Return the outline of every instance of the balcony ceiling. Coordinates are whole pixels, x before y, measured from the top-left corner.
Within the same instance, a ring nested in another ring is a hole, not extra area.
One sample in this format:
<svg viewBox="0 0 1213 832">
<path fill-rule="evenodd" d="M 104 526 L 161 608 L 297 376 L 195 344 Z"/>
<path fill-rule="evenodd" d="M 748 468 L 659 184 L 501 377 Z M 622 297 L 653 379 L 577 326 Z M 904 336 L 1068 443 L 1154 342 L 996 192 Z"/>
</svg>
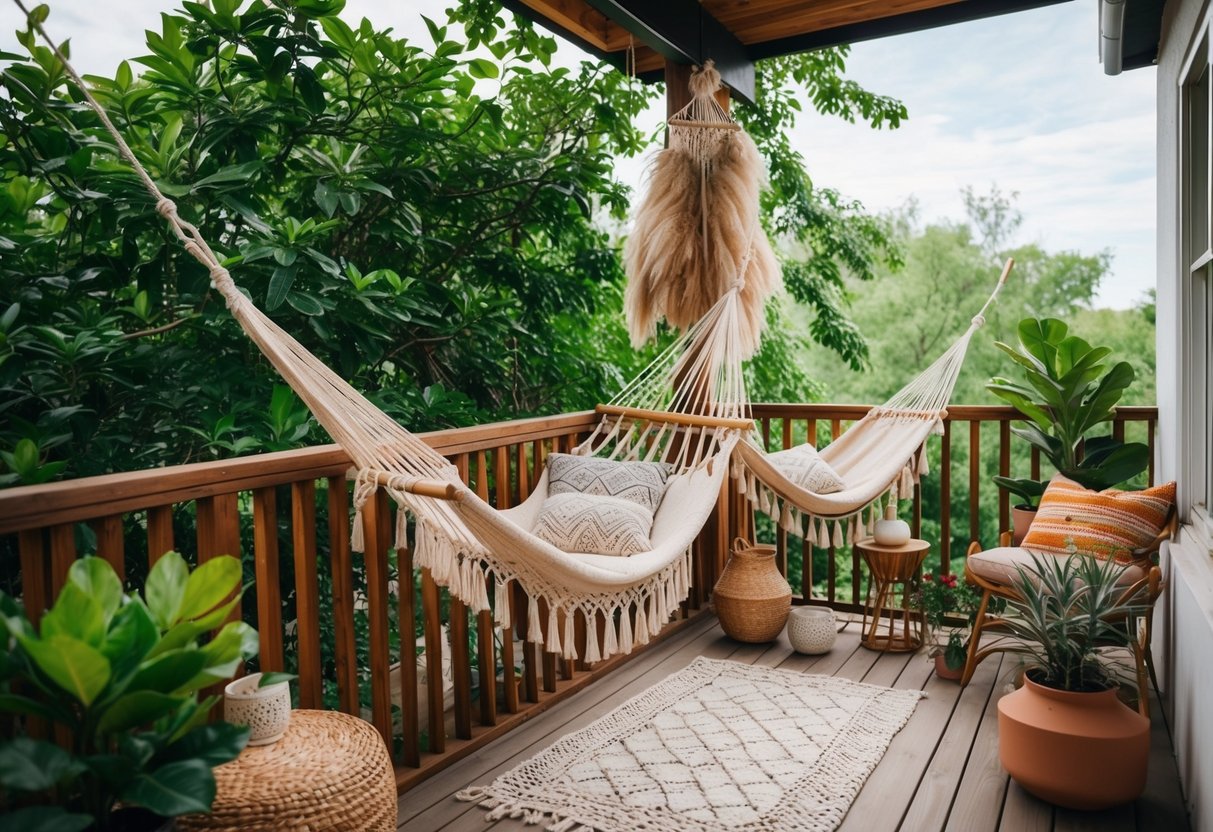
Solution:
<svg viewBox="0 0 1213 832">
<path fill-rule="evenodd" d="M 621 68 L 629 67 L 628 48 L 634 47 L 636 74 L 648 81 L 662 78 L 666 61 L 685 64 L 714 59 L 734 97 L 752 103 L 754 91 L 754 60 L 894 35 L 1050 5 L 1068 0 L 701 0 L 503 0 L 505 5 Z"/>
</svg>

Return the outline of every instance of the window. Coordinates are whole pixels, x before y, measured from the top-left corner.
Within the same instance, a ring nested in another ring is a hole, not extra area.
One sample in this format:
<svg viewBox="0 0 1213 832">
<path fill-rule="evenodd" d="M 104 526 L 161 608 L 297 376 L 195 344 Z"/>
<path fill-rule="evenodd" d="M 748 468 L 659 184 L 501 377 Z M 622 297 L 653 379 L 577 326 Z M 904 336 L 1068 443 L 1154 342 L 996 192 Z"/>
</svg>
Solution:
<svg viewBox="0 0 1213 832">
<path fill-rule="evenodd" d="M 1180 262 L 1188 273 L 1181 275 L 1179 324 L 1182 328 L 1180 359 L 1180 401 L 1182 430 L 1180 482 L 1195 513 L 1213 520 L 1210 510 L 1213 494 L 1213 318 L 1213 236 L 1210 223 L 1213 188 L 1210 173 L 1213 162 L 1213 106 L 1208 32 L 1194 51 L 1181 91 L 1181 171 Z"/>
</svg>

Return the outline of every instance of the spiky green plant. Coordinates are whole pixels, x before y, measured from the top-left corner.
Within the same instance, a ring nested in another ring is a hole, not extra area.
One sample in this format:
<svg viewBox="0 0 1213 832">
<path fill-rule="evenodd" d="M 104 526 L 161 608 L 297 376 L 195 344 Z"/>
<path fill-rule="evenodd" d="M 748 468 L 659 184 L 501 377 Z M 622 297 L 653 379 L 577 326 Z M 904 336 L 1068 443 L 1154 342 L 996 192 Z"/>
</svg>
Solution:
<svg viewBox="0 0 1213 832">
<path fill-rule="evenodd" d="M 1137 619 L 1149 609 L 1141 592 L 1125 598 L 1129 587 L 1117 584 L 1124 566 L 1111 557 L 1104 558 L 1077 552 L 1070 557 L 1033 555 L 1033 568 L 1019 567 L 1014 585 L 1020 597 L 1008 601 L 1004 619 L 1011 633 L 999 649 L 1024 657 L 1034 682 L 1069 692 L 1102 690 L 1119 684 L 1122 675 L 1119 663 L 1109 653 L 1114 650 L 1128 648 L 1134 643 Z"/>
</svg>

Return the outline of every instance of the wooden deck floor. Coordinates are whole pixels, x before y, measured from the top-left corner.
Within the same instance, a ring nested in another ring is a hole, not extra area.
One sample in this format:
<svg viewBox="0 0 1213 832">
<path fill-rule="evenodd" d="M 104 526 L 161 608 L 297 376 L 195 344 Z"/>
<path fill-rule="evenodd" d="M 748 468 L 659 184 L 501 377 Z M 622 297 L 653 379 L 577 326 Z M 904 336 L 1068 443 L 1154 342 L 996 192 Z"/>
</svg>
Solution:
<svg viewBox="0 0 1213 832">
<path fill-rule="evenodd" d="M 892 687 L 922 689 L 927 693 L 853 803 L 840 829 L 861 832 L 953 830 L 960 832 L 1042 832 L 1156 830 L 1175 832 L 1189 828 L 1166 724 L 1155 707 L 1149 781 L 1145 795 L 1134 804 L 1109 812 L 1085 813 L 1054 808 L 1026 794 L 1004 774 L 998 760 L 996 704 L 1008 680 L 1011 659 L 1004 670 L 994 657 L 985 662 L 967 688 L 936 678 L 923 654 L 882 654 L 859 647 L 858 624 L 850 624 L 839 637 L 835 650 L 819 658 L 794 654 L 785 638 L 771 646 L 742 645 L 723 635 L 714 617 L 706 614 L 683 631 L 468 758 L 435 775 L 401 797 L 399 824 L 410 832 L 434 830 L 487 830 L 483 809 L 455 800 L 452 794 L 468 785 L 487 783 L 571 731 L 577 730 L 692 661 L 698 655 L 839 677 Z M 519 832 L 538 829 L 516 820 L 504 820 L 490 826 L 494 832 Z"/>
</svg>

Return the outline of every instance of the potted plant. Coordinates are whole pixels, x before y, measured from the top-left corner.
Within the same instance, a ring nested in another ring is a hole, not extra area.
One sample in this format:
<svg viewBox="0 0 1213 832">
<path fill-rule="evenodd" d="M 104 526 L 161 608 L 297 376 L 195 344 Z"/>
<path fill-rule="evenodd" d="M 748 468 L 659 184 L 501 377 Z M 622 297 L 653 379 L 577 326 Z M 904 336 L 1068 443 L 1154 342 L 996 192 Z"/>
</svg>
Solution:
<svg viewBox="0 0 1213 832">
<path fill-rule="evenodd" d="M 916 607 L 921 611 L 927 632 L 927 641 L 932 645 L 927 653 L 934 661 L 937 675 L 944 679 L 957 680 L 961 678 L 967 655 L 968 640 L 965 634 L 971 626 L 981 597 L 976 590 L 953 574 L 942 574 L 937 577 L 928 572 L 923 574 L 913 599 Z M 955 622 L 963 616 L 967 623 L 964 627 Z"/>
<path fill-rule="evenodd" d="M 53 607 L 42 616 L 39 627 L 32 625 L 19 601 L 0 592 L 0 616 L 8 653 L 0 666 L 0 710 L 46 725 L 43 736 L 58 738 L 61 744 L 20 734 L 0 743 L 0 805 L 10 829 L 133 830 L 171 828 L 171 818 L 185 813 L 210 811 L 216 788 L 212 767 L 234 759 L 246 745 L 248 728 L 207 720 L 219 696 L 199 696 L 199 691 L 232 675 L 240 661 L 256 655 L 257 633 L 244 622 L 225 622 L 241 600 L 241 563 L 228 555 L 212 559 L 191 572 L 181 555 L 171 551 L 159 559 L 148 575 L 144 595 L 124 594 L 120 580 L 106 561 L 92 556 L 75 561 Z M 222 627 L 202 645 L 199 637 Z"/>
<path fill-rule="evenodd" d="M 1077 552 L 1068 557 L 1034 556 L 1032 570 L 1020 569 L 1015 585 L 1019 598 L 1008 601 L 1003 620 L 1010 633 L 997 648 L 1024 657 L 1024 685 L 999 701 L 1000 758 L 1005 769 L 1026 790 L 1055 804 L 1076 809 L 1100 809 L 1131 801 L 1145 788 L 1149 747 L 1150 721 L 1118 700 L 1121 670 L 1109 651 L 1129 647 L 1135 635 L 1137 617 L 1147 612 L 1147 604 L 1125 596 L 1126 588 L 1118 583 L 1123 567 L 1112 558 Z"/>
<path fill-rule="evenodd" d="M 1025 423 L 1011 430 L 1039 451 L 1062 474 L 1090 489 L 1102 490 L 1116 485 L 1148 469 L 1149 449 L 1144 443 L 1126 443 L 1109 435 L 1087 436 L 1097 425 L 1113 421 L 1116 405 L 1136 376 L 1130 364 L 1122 361 L 1109 367 L 1105 359 L 1112 353 L 1109 347 L 1093 347 L 1078 336 L 1069 335 L 1067 325 L 1059 320 L 1026 318 L 1017 325 L 1018 347 L 999 342 L 995 344 L 1020 367 L 1023 384 L 996 376 L 987 383 L 987 389 L 1017 409 L 1025 418 Z M 1045 485 L 1034 479 L 996 476 L 993 482 L 1016 496 L 1014 544 L 1018 545 L 1027 531 Z"/>
</svg>

